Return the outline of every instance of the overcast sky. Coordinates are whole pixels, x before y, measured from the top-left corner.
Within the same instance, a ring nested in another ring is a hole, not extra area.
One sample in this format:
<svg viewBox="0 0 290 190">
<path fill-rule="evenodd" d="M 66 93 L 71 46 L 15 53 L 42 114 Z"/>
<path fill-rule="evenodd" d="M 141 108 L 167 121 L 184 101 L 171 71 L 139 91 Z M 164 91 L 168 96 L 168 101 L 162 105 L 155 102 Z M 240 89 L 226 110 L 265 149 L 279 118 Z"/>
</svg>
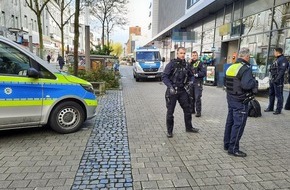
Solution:
<svg viewBox="0 0 290 190">
<path fill-rule="evenodd" d="M 141 27 L 142 35 L 148 34 L 148 30 L 147 30 L 149 22 L 149 9 L 150 1 L 152 0 L 129 0 L 128 7 L 128 17 L 129 23 L 128 25 L 123 28 L 125 28 L 124 30 L 116 28 L 111 35 L 111 39 L 115 42 L 120 42 L 123 46 L 125 42 L 126 43 L 129 38 L 129 27 L 134 26 L 139 26 Z"/>
</svg>

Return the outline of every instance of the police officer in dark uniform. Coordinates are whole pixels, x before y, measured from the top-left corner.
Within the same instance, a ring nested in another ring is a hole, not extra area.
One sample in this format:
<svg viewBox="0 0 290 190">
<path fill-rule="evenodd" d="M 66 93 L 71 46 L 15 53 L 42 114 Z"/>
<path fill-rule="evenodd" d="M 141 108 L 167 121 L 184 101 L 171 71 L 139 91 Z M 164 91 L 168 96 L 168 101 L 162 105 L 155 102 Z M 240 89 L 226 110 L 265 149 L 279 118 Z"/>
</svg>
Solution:
<svg viewBox="0 0 290 190">
<path fill-rule="evenodd" d="M 227 150 L 229 155 L 240 157 L 246 157 L 247 154 L 239 150 L 239 142 L 241 138 L 246 124 L 248 113 L 248 106 L 249 100 L 253 97 L 253 93 L 257 93 L 257 83 L 252 74 L 252 73 L 249 61 L 250 59 L 250 53 L 248 48 L 242 48 L 239 52 L 239 57 L 236 63 L 232 64 L 226 71 L 225 84 L 227 95 L 228 109 L 228 113 L 225 127 L 224 138 L 224 149 Z"/>
<path fill-rule="evenodd" d="M 184 118 L 186 130 L 186 132 L 191 132 L 196 133 L 200 130 L 192 127 L 192 118 L 189 101 L 189 86 L 193 84 L 194 77 L 190 65 L 186 63 L 185 58 L 185 53 L 186 51 L 184 47 L 179 47 L 177 50 L 177 58 L 170 61 L 166 66 L 164 70 L 162 75 L 162 79 L 163 83 L 167 86 L 167 89 L 165 95 L 167 111 L 166 118 L 167 133 L 167 137 L 169 138 L 173 137 L 174 117 L 173 115 L 177 101 L 178 101 L 183 110 L 184 114 Z"/>
<path fill-rule="evenodd" d="M 201 115 L 201 110 L 202 104 L 201 100 L 203 88 L 203 79 L 206 75 L 206 68 L 204 64 L 198 59 L 198 53 L 195 51 L 193 51 L 191 60 L 189 61 L 192 67 L 193 73 L 195 78 L 194 81 L 193 88 L 191 88 L 192 99 L 191 104 L 192 113 L 194 114 L 196 113 L 195 117 L 200 117 Z"/>
<path fill-rule="evenodd" d="M 284 77 L 285 72 L 287 69 L 289 64 L 287 60 L 282 53 L 283 53 L 283 49 L 281 48 L 275 48 L 274 51 L 274 55 L 276 59 L 272 65 L 270 67 L 270 78 L 269 97 L 269 103 L 268 107 L 263 111 L 267 112 L 274 111 L 274 107 L 275 97 L 277 98 L 277 104 L 275 112 L 273 113 L 274 115 L 281 114 L 281 111 L 283 107 L 283 97 Z"/>
</svg>

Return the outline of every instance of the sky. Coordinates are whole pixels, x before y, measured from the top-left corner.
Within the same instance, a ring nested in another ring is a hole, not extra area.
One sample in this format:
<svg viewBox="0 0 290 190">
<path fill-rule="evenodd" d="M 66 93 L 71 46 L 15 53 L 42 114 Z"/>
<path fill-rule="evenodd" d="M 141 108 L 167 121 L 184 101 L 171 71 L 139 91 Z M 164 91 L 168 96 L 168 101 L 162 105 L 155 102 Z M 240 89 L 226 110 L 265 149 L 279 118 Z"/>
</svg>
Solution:
<svg viewBox="0 0 290 190">
<path fill-rule="evenodd" d="M 129 22 L 127 26 L 124 27 L 125 29 L 116 28 L 111 35 L 111 39 L 115 42 L 120 42 L 123 46 L 125 42 L 126 43 L 129 38 L 129 27 L 134 26 L 140 26 L 142 35 L 146 35 L 148 32 L 147 27 L 148 29 L 149 19 L 149 10 L 150 0 L 129 0 L 129 2 L 127 6 L 128 8 L 128 18 Z"/>
</svg>

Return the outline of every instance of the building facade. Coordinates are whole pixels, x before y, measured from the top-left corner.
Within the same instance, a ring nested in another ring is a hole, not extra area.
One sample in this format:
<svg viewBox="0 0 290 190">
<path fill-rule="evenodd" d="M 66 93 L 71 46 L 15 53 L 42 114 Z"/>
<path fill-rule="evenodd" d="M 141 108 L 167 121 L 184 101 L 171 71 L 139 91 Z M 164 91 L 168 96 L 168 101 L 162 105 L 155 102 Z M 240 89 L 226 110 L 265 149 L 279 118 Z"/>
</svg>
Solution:
<svg viewBox="0 0 290 190">
<path fill-rule="evenodd" d="M 215 64 L 217 74 L 223 73 L 225 63 L 232 63 L 240 47 L 248 47 L 250 50 L 259 67 L 260 77 L 265 77 L 268 73 L 268 65 L 273 62 L 273 48 L 280 47 L 284 49 L 284 56 L 290 56 L 290 0 L 182 0 L 178 1 L 170 0 L 153 0 L 153 7 L 155 4 L 163 6 L 158 6 L 158 23 L 158 31 L 147 44 L 158 44 L 168 60 L 176 56 L 176 47 L 181 46 L 186 47 L 188 55 L 195 49 L 201 56 L 206 55 L 212 56 L 212 64 Z M 177 38 L 176 34 L 185 35 L 185 38 Z"/>
<path fill-rule="evenodd" d="M 32 44 L 33 52 L 38 53 L 39 43 L 39 34 L 38 30 L 36 14 L 30 9 L 24 0 L 0 0 L 0 35 L 8 38 L 22 45 L 26 48 L 29 48 L 30 38 Z M 58 26 L 57 22 L 61 22 L 60 21 L 61 15 L 60 7 L 59 4 L 60 4 L 59 0 L 52 0 L 47 4 L 47 8 L 43 9 L 41 17 L 42 21 L 43 40 L 44 46 L 44 56 L 46 57 L 47 54 L 51 54 L 53 61 L 56 61 L 57 56 L 61 51 L 61 32 Z M 64 50 L 67 52 L 73 52 L 74 26 L 72 17 L 69 21 L 64 28 Z M 84 52 L 85 42 L 85 31 L 84 18 L 84 13 L 81 14 L 80 23 L 79 52 Z M 66 9 L 63 16 L 65 22 L 70 15 L 72 10 Z M 57 21 L 56 22 L 49 13 L 50 12 Z M 41 0 L 38 1 L 41 3 Z"/>
</svg>

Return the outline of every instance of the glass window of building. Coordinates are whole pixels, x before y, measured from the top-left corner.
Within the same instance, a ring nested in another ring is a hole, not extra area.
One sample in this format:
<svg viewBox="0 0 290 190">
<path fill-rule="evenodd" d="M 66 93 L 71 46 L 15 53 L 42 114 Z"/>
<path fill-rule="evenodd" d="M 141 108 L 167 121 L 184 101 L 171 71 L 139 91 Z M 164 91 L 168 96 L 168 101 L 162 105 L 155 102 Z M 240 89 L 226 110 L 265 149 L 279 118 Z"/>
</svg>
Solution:
<svg viewBox="0 0 290 190">
<path fill-rule="evenodd" d="M 290 3 L 288 3 L 275 7 L 273 25 L 273 29 L 278 29 L 282 28 L 289 27 L 290 23 Z"/>
<path fill-rule="evenodd" d="M 193 5 L 199 1 L 200 0 L 187 0 L 187 9 L 188 9 L 193 6 Z"/>
<path fill-rule="evenodd" d="M 226 9 L 226 11 L 224 19 L 224 24 L 229 23 L 231 22 L 232 8 L 232 6 L 227 6 Z"/>
<path fill-rule="evenodd" d="M 15 29 L 15 20 L 14 15 L 11 15 L 11 27 L 14 27 Z"/>
<path fill-rule="evenodd" d="M 5 23 L 5 13 L 3 10 L 1 13 L 0 21 L 0 25 L 5 27 L 6 26 Z"/>
<path fill-rule="evenodd" d="M 236 1 L 238 2 L 234 2 L 234 16 L 233 14 L 234 18 L 232 19 L 237 20 L 241 18 L 242 3 L 242 1 Z"/>
<path fill-rule="evenodd" d="M 202 26 L 200 25 L 194 28 L 194 29 L 196 40 L 195 38 L 195 43 L 199 43 L 200 44 L 201 43 L 202 35 Z"/>
<path fill-rule="evenodd" d="M 245 37 L 241 39 L 241 43 L 240 47 L 246 47 L 250 49 L 251 56 L 250 61 L 252 65 L 257 65 L 257 69 L 254 74 L 260 78 L 261 79 L 262 79 L 266 76 L 267 72 L 267 67 L 266 69 L 267 63 L 267 54 L 268 50 L 269 34 L 267 33 L 263 33 L 265 34 L 259 34 Z"/>
<path fill-rule="evenodd" d="M 28 28 L 28 22 L 27 15 L 24 15 L 24 27 L 27 28 Z"/>
<path fill-rule="evenodd" d="M 204 30 L 213 29 L 215 26 L 215 16 L 209 16 L 204 20 L 203 29 Z"/>
<path fill-rule="evenodd" d="M 251 15 L 255 14 L 259 12 L 264 11 L 271 8 L 273 6 L 274 2 L 273 0 L 254 0 L 256 1 L 250 0 L 244 0 L 244 6 L 243 17 L 247 17 Z"/>
<path fill-rule="evenodd" d="M 280 4 L 288 3 L 290 1 L 288 0 L 275 0 L 275 5 L 282 5 Z"/>
<path fill-rule="evenodd" d="M 208 43 L 213 43 L 214 41 L 214 28 L 212 29 L 210 29 L 203 32 L 203 44 Z"/>
<path fill-rule="evenodd" d="M 270 25 L 269 21 L 271 21 L 271 15 L 272 17 L 271 10 L 267 10 L 265 11 L 251 15 L 247 17 L 243 18 L 242 25 L 244 27 L 243 30 L 243 35 L 247 35 L 264 32 L 270 30 Z"/>
<path fill-rule="evenodd" d="M 223 25 L 223 13 L 224 13 L 223 9 L 219 11 L 218 12 L 216 16 L 216 27 Z"/>
</svg>

